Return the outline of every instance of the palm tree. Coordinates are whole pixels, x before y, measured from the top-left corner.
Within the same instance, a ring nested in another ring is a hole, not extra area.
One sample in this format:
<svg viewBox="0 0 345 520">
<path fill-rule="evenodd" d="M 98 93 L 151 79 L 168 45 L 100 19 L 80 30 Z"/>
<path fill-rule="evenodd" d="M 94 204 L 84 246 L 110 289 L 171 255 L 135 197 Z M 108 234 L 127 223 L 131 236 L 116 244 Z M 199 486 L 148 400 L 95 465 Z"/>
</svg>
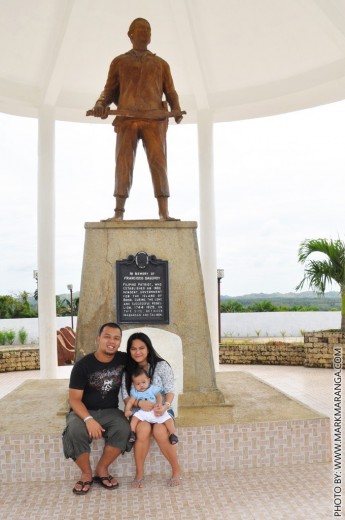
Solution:
<svg viewBox="0 0 345 520">
<path fill-rule="evenodd" d="M 70 302 L 65 298 L 61 296 L 57 295 L 56 296 L 56 315 L 59 316 L 66 316 L 70 314 Z"/>
<path fill-rule="evenodd" d="M 341 302 L 341 330 L 345 333 L 345 242 L 340 240 L 314 239 L 306 239 L 300 245 L 298 253 L 298 261 L 305 265 L 304 277 L 295 290 L 302 289 L 305 282 L 308 282 L 310 288 L 318 294 L 324 294 L 327 283 L 335 282 L 340 286 Z M 312 253 L 323 253 L 327 258 L 323 260 L 308 259 Z"/>
</svg>

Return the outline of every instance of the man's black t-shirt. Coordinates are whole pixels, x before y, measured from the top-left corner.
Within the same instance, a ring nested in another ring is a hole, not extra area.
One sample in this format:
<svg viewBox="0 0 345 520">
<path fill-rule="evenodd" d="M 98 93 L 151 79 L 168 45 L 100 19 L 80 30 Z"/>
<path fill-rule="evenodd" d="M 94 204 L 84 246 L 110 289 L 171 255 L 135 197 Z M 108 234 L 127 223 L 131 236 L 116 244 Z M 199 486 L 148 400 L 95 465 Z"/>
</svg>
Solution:
<svg viewBox="0 0 345 520">
<path fill-rule="evenodd" d="M 71 372 L 69 388 L 74 389 L 83 390 L 83 396 L 82 401 L 88 410 L 94 410 L 112 408 L 118 408 L 118 395 L 121 383 L 122 376 L 126 362 L 127 354 L 123 352 L 117 352 L 112 361 L 105 363 L 98 361 L 93 353 L 88 354 L 76 363 Z"/>
</svg>

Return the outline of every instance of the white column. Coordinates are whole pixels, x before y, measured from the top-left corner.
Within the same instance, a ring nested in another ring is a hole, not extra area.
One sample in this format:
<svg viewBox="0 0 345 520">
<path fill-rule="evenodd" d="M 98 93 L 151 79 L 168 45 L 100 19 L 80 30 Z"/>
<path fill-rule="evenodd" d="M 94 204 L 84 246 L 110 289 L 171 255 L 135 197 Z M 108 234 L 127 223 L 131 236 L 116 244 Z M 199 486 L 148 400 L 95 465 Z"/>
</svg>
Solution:
<svg viewBox="0 0 345 520">
<path fill-rule="evenodd" d="M 212 112 L 209 110 L 200 110 L 198 113 L 198 138 L 199 172 L 200 208 L 200 250 L 208 315 L 212 346 L 215 371 L 219 369 L 218 315 L 218 289 L 217 284 L 216 243 L 215 205 L 214 182 L 213 157 L 213 125 Z"/>
<path fill-rule="evenodd" d="M 55 185 L 54 180 L 55 144 L 55 126 L 54 109 L 46 105 L 41 107 L 39 111 L 38 128 L 38 216 L 38 297 L 40 365 L 40 375 L 42 379 L 54 379 L 57 375 L 57 356 L 56 323 L 55 276 Z"/>
</svg>

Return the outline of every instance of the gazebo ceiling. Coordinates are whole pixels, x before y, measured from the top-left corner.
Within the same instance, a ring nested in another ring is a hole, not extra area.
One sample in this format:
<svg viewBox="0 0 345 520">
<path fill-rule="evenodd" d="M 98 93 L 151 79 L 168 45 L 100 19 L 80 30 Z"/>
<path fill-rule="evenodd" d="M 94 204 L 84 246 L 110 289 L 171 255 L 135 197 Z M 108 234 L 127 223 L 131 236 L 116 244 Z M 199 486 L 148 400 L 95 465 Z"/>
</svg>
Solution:
<svg viewBox="0 0 345 520">
<path fill-rule="evenodd" d="M 215 121 L 227 121 L 271 115 L 345 99 L 345 0 L 96 0 L 2 0 L 0 22 L 0 112 L 36 117 L 38 108 L 44 104 L 56 106 L 56 119 L 90 122 L 85 116 L 86 109 L 91 108 L 103 87 L 112 58 L 130 49 L 131 45 L 127 35 L 128 26 L 133 19 L 140 16 L 148 19 L 152 28 L 152 41 L 149 49 L 164 58 L 170 64 L 182 108 L 189 112 L 185 122 L 195 122 L 199 110 L 211 110 Z"/>
</svg>

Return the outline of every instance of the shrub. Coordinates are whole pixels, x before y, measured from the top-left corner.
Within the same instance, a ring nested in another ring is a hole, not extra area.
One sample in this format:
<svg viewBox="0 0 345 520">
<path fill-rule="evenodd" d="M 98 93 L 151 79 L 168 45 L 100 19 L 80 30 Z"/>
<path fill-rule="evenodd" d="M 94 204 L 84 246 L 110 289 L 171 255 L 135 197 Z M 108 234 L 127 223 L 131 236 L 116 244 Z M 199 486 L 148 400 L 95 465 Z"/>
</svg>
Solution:
<svg viewBox="0 0 345 520">
<path fill-rule="evenodd" d="M 28 335 L 27 331 L 26 331 L 23 326 L 18 332 L 18 336 L 20 344 L 23 345 L 26 343 Z"/>
<path fill-rule="evenodd" d="M 6 332 L 3 330 L 1 331 L 0 332 L 0 345 L 5 345 L 7 340 Z"/>
<path fill-rule="evenodd" d="M 7 342 L 11 345 L 14 343 L 15 338 L 16 334 L 14 330 L 10 329 L 11 330 L 5 331 L 5 333 Z"/>
</svg>

